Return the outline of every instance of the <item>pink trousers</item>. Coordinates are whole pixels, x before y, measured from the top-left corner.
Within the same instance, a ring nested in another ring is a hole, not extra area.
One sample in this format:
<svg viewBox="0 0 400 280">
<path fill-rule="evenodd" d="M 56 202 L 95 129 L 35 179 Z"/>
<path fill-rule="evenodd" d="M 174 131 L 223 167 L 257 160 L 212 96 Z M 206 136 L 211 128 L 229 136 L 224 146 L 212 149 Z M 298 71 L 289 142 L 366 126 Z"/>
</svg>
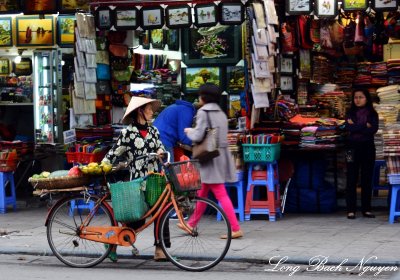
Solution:
<svg viewBox="0 0 400 280">
<path fill-rule="evenodd" d="M 208 194 L 211 189 L 215 197 L 221 205 L 231 225 L 232 231 L 240 231 L 240 226 L 235 214 L 234 210 L 233 205 L 228 195 L 224 184 L 208 184 L 202 183 L 202 188 L 197 191 L 197 196 L 207 198 Z M 194 227 L 199 221 L 205 210 L 205 205 L 202 203 L 197 209 L 197 211 L 192 215 L 188 222 L 191 227 Z"/>
</svg>

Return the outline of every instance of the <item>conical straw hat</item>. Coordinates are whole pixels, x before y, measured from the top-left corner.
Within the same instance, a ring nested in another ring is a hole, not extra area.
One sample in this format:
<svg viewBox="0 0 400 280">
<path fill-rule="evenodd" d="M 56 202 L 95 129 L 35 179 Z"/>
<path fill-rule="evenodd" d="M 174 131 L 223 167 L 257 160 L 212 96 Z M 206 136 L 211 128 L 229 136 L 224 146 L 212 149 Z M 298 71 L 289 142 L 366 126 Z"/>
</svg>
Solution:
<svg viewBox="0 0 400 280">
<path fill-rule="evenodd" d="M 129 116 L 133 111 L 146 104 L 151 103 L 152 103 L 153 109 L 154 112 L 158 110 L 161 105 L 161 101 L 155 99 L 151 99 L 142 97 L 139 97 L 133 96 L 130 101 L 125 113 L 122 119 L 122 123 L 125 124 L 129 124 L 133 121 Z"/>
</svg>

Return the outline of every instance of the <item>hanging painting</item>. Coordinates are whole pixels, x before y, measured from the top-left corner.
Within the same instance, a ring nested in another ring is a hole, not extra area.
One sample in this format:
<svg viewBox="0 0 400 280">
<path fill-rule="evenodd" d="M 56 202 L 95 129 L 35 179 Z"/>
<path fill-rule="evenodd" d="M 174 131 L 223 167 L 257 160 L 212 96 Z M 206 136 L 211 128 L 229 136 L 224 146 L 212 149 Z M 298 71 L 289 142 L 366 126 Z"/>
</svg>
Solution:
<svg viewBox="0 0 400 280">
<path fill-rule="evenodd" d="M 154 29 L 161 28 L 164 24 L 164 9 L 161 7 L 147 7 L 141 9 L 141 27 L 144 29 Z"/>
<path fill-rule="evenodd" d="M 397 10 L 398 5 L 400 5 L 399 0 L 373 0 L 373 9 L 379 11 L 384 11 Z"/>
<path fill-rule="evenodd" d="M 98 7 L 95 12 L 95 17 L 96 27 L 101 30 L 108 30 L 111 28 L 112 24 L 112 20 L 111 9 L 108 7 Z"/>
<path fill-rule="evenodd" d="M 22 1 L 23 5 L 23 12 L 25 15 L 40 14 L 54 14 L 58 12 L 57 3 L 55 0 L 25 0 L 27 1 Z"/>
<path fill-rule="evenodd" d="M 0 17 L 0 47 L 9 47 L 13 45 L 12 34 L 12 18 L 10 17 Z"/>
<path fill-rule="evenodd" d="M 10 64 L 9 59 L 4 58 L 0 58 L 0 75 L 8 75 L 10 72 Z"/>
<path fill-rule="evenodd" d="M 214 26 L 218 23 L 217 16 L 217 6 L 214 4 L 198 4 L 194 7 L 195 23 L 196 27 L 201 27 Z"/>
<path fill-rule="evenodd" d="M 338 6 L 337 0 L 315 0 L 315 12 L 318 17 L 333 17 L 337 15 L 337 4 Z"/>
<path fill-rule="evenodd" d="M 19 0 L 1 0 L 0 3 L 0 14 L 9 14 L 20 13 L 22 12 Z"/>
<path fill-rule="evenodd" d="M 139 10 L 134 7 L 126 8 L 118 7 L 114 9 L 113 14 L 113 19 L 114 27 L 118 30 L 133 30 L 137 28 L 139 24 L 138 15 L 139 17 Z"/>
<path fill-rule="evenodd" d="M 150 31 L 150 41 L 153 49 L 164 49 L 164 34 L 163 29 L 153 29 L 151 30 Z"/>
<path fill-rule="evenodd" d="M 200 86 L 206 83 L 212 83 L 219 86 L 221 78 L 220 67 L 196 67 L 194 68 L 186 68 L 182 69 L 182 86 L 184 92 L 193 92 L 198 90 Z"/>
<path fill-rule="evenodd" d="M 27 17 L 23 16 L 16 16 L 16 28 L 17 32 L 16 41 L 16 46 L 54 46 L 54 18 L 51 16 L 46 16 L 43 20 L 38 17 L 30 16 Z"/>
<path fill-rule="evenodd" d="M 191 16 L 191 9 L 189 5 L 184 5 L 180 6 L 170 6 L 166 8 L 165 13 L 166 24 L 168 28 L 181 28 L 190 27 L 192 23 Z"/>
<path fill-rule="evenodd" d="M 74 28 L 75 24 L 75 16 L 73 15 L 59 15 L 57 18 L 57 44 L 61 47 L 73 47 L 75 38 Z"/>
<path fill-rule="evenodd" d="M 244 5 L 241 3 L 225 3 L 221 2 L 218 7 L 219 15 L 219 20 L 221 24 L 226 25 L 232 25 L 241 24 L 244 20 Z"/>
<path fill-rule="evenodd" d="M 241 58 L 241 31 L 240 26 L 227 26 L 219 25 L 221 26 L 209 27 L 202 27 L 198 29 L 186 29 L 182 30 L 183 37 L 182 40 L 182 58 L 184 63 L 191 66 L 212 65 L 235 65 Z"/>
<path fill-rule="evenodd" d="M 286 13 L 288 13 L 290 15 L 303 15 L 301 14 L 307 15 L 311 13 L 312 7 L 312 0 L 286 0 L 285 5 L 286 3 Z"/>
<path fill-rule="evenodd" d="M 164 37 L 165 45 L 169 46 L 168 47 L 168 50 L 175 51 L 179 51 L 179 34 L 180 30 L 174 29 L 170 29 L 168 30 L 164 30 Z"/>
<path fill-rule="evenodd" d="M 242 66 L 228 66 L 226 71 L 227 91 L 230 93 L 237 93 L 244 90 L 245 88 L 245 76 L 244 67 Z"/>
<path fill-rule="evenodd" d="M 362 10 L 366 10 L 368 6 L 368 0 L 342 0 L 343 8 L 346 11 Z M 389 0 L 385 0 L 387 1 Z"/>
<path fill-rule="evenodd" d="M 88 11 L 91 9 L 90 8 L 89 4 L 91 0 L 58 0 L 58 8 L 61 14 L 62 13 L 75 13 L 75 12 L 80 10 L 84 11 Z"/>
</svg>

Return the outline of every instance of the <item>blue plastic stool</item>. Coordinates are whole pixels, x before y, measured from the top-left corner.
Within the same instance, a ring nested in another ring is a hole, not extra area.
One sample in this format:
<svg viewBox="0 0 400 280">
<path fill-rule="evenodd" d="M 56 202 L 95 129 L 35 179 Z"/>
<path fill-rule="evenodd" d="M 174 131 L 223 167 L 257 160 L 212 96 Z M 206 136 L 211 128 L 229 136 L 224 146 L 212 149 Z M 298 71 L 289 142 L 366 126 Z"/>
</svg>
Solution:
<svg viewBox="0 0 400 280">
<path fill-rule="evenodd" d="M 249 221 L 252 214 L 265 214 L 269 216 L 269 221 L 276 221 L 276 218 L 282 216 L 281 210 L 279 178 L 277 161 L 263 163 L 266 167 L 266 178 L 260 179 L 259 178 L 253 179 L 253 172 L 255 164 L 250 163 L 249 167 L 246 198 L 245 209 L 245 220 Z M 261 186 L 266 187 L 267 195 L 267 200 L 254 200 L 254 186 Z"/>
<path fill-rule="evenodd" d="M 390 224 L 393 224 L 396 216 L 400 216 L 400 201 L 396 200 L 399 198 L 400 185 L 396 184 L 397 185 L 391 185 L 391 200 L 390 204 L 389 221 Z"/>
<path fill-rule="evenodd" d="M 90 200 L 88 204 L 83 204 L 79 201 L 83 201 L 81 200 L 72 200 L 71 203 L 69 212 L 69 216 L 73 216 L 74 215 L 74 211 L 77 210 L 89 209 L 90 212 L 94 207 L 95 205 L 94 201 Z"/>
<path fill-rule="evenodd" d="M 238 207 L 234 208 L 235 213 L 239 214 L 239 221 L 242 222 L 244 221 L 244 201 L 243 182 L 243 172 L 239 172 L 237 173 L 238 177 L 238 181 L 237 182 L 229 183 L 225 183 L 225 187 L 228 188 L 236 188 L 237 198 L 237 206 Z M 217 221 L 220 221 L 222 218 L 219 212 L 217 214 Z M 219 206 L 221 206 L 220 203 Z"/>
<path fill-rule="evenodd" d="M 0 190 L 0 214 L 4 214 L 6 213 L 6 209 L 8 205 L 12 205 L 13 206 L 13 210 L 15 211 L 17 206 L 16 201 L 16 196 L 14 179 L 13 172 L 0 172 L 0 185 L 1 183 Z M 11 194 L 10 196 L 7 196 L 6 192 L 6 188 L 8 182 L 9 183 Z"/>
<path fill-rule="evenodd" d="M 373 172 L 372 187 L 373 192 L 374 196 L 378 196 L 379 189 L 380 190 L 389 190 L 390 186 L 390 184 L 380 185 L 380 169 L 384 167 L 386 167 L 386 161 L 384 160 L 376 160 L 375 163 Z"/>
</svg>

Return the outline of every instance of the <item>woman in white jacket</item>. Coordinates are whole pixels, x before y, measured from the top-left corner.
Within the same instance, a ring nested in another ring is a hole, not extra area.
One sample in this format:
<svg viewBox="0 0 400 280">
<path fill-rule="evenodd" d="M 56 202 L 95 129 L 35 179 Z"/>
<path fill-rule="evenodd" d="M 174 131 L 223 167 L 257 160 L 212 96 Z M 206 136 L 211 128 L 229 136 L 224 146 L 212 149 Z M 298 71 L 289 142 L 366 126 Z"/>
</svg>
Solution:
<svg viewBox="0 0 400 280">
<path fill-rule="evenodd" d="M 202 187 L 197 194 L 200 197 L 207 197 L 210 190 L 211 190 L 226 214 L 232 228 L 232 238 L 238 238 L 243 237 L 243 232 L 241 231 L 239 223 L 236 217 L 232 203 L 225 188 L 225 182 L 233 182 L 237 181 L 233 158 L 228 148 L 227 136 L 228 130 L 228 123 L 226 115 L 220 108 L 219 103 L 221 96 L 220 88 L 212 83 L 206 83 L 199 88 L 199 101 L 202 106 L 198 111 L 196 117 L 196 126 L 193 128 L 185 128 L 184 132 L 187 134 L 188 138 L 195 142 L 202 142 L 208 127 L 218 127 L 218 132 L 219 156 L 207 162 L 200 165 L 200 174 L 202 183 Z M 194 227 L 201 218 L 202 212 L 191 217 L 188 222 L 189 226 Z M 179 223 L 178 227 L 183 227 Z M 221 236 L 221 238 L 226 238 L 226 236 Z"/>
</svg>

